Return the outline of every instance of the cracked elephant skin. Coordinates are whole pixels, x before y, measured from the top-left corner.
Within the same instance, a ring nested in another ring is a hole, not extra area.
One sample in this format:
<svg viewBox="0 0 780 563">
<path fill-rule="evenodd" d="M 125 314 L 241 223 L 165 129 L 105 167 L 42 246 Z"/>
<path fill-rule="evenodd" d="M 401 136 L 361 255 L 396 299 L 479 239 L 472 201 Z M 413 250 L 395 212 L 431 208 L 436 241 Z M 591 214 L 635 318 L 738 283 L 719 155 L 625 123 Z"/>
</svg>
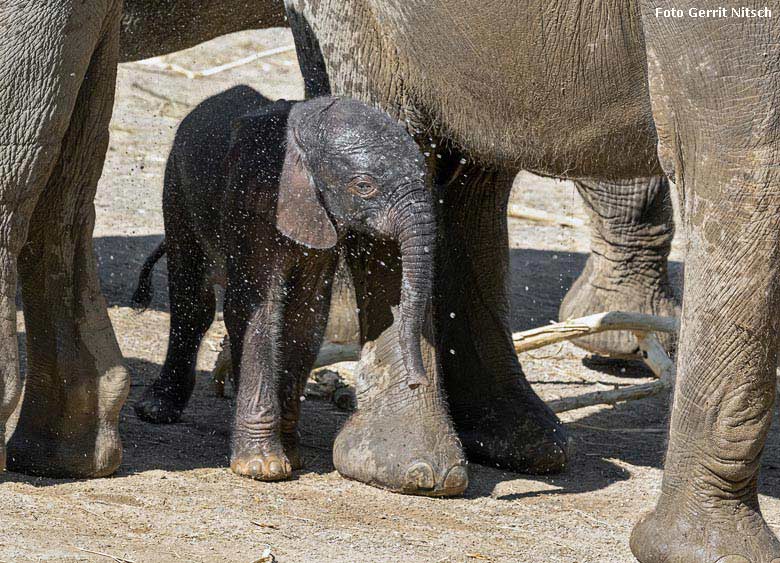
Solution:
<svg viewBox="0 0 780 563">
<path fill-rule="evenodd" d="M 348 94 L 384 108 L 429 147 L 439 226 L 430 333 L 437 372 L 429 393 L 386 394 L 374 388 L 336 442 L 360 445 L 361 455 L 337 457 L 340 471 L 369 483 L 378 473 L 407 476 L 406 482 L 444 491 L 464 453 L 472 459 L 523 471 L 550 472 L 566 464 L 568 445 L 564 429 L 531 391 L 511 350 L 507 319 L 505 206 L 513 173 L 524 168 L 549 175 L 614 183 L 666 174 L 676 179 L 688 248 L 676 386 L 663 484 L 658 504 L 634 529 L 630 546 L 640 562 L 772 562 L 780 558 L 780 546 L 762 518 L 756 492 L 759 465 L 774 399 L 777 320 L 780 114 L 776 94 L 780 89 L 780 30 L 775 19 L 667 19 L 655 17 L 655 9 L 696 7 L 688 0 L 629 0 L 509 3 L 443 0 L 288 0 L 287 7 L 308 94 Z M 89 11 L 68 0 L 44 3 L 7 3 L 0 7 L 0 19 L 15 28 L 3 38 L 3 69 L 2 166 L 2 356 L 1 423 L 18 399 L 13 294 L 19 276 L 26 308 L 39 313 L 27 336 L 33 351 L 28 372 L 36 393 L 26 392 L 21 433 L 9 445 L 9 465 L 33 472 L 101 475 L 117 465 L 116 413 L 126 391 L 126 375 L 98 293 L 91 248 L 92 195 L 103 157 L 117 48 L 115 4 L 95 1 Z M 398 277 L 375 267 L 398 260 L 398 249 L 388 244 L 370 250 L 357 239 L 348 255 L 361 313 L 361 338 L 381 356 L 397 357 L 397 346 L 389 335 Z M 410 471 L 364 464 L 383 459 L 376 444 L 408 445 L 395 427 L 376 423 L 376 416 L 388 412 L 425 412 L 440 440 L 423 431 L 395 460 Z M 598 236 L 609 244 L 612 232 L 632 236 L 624 221 L 672 226 L 649 209 L 634 213 L 640 202 L 658 201 L 641 193 L 625 214 L 603 214 L 610 222 Z M 599 277 L 586 283 L 581 298 L 601 303 Z M 398 373 L 372 378 L 370 361 L 365 372 L 367 382 L 398 381 Z M 53 349 L 45 339 L 54 326 L 66 328 Z M 620 264 L 642 267 L 630 245 Z M 634 304 L 659 291 L 657 285 L 642 288 Z M 61 276 L 62 284 L 41 285 L 42 276 Z M 738 4 L 730 0 L 725 7 L 762 7 L 752 0 Z M 62 382 L 78 366 L 78 386 Z M 618 267 L 610 260 L 587 275 Z M 34 226 L 60 225 L 50 233 Z M 363 430 L 379 430 L 363 441 Z M 78 20 L 79 34 L 67 33 Z"/>
<path fill-rule="evenodd" d="M 623 0 L 561 4 L 539 0 L 521 3 L 377 0 L 286 0 L 308 94 L 326 91 L 351 95 L 380 106 L 406 124 L 430 155 L 440 235 L 431 319 L 440 381 L 454 428 L 469 459 L 523 471 L 553 471 L 567 462 L 566 433 L 529 388 L 512 351 L 507 319 L 505 208 L 512 176 L 520 169 L 575 179 L 594 220 L 593 251 L 586 270 L 562 306 L 561 316 L 586 313 L 594 303 L 663 314 L 680 312 L 667 280 L 666 261 L 673 231 L 667 175 L 676 179 L 688 248 L 676 388 L 662 492 L 657 507 L 637 524 L 631 539 L 632 552 L 642 563 L 740 561 L 767 563 L 780 558 L 780 545 L 761 517 L 756 490 L 761 454 L 772 414 L 777 339 L 780 213 L 780 119 L 776 94 L 780 80 L 780 27 L 775 20 L 658 19 L 654 3 Z M 351 264 L 361 311 L 362 339 L 372 341 L 391 323 L 386 304 L 371 291 L 370 258 Z M 589 341 L 587 348 L 630 354 L 625 342 Z M 373 353 L 394 356 L 390 348 L 378 346 Z M 687 9 L 691 1 L 661 6 Z M 380 411 L 373 396 L 368 411 Z M 371 426 L 364 412 L 357 423 Z"/>
<path fill-rule="evenodd" d="M 117 427 L 119 412 L 129 389 L 129 378 L 101 296 L 92 246 L 94 215 L 93 200 L 107 146 L 119 44 L 120 1 L 81 3 L 62 0 L 42 3 L 7 2 L 0 5 L 0 20 L 4 29 L 0 59 L 0 99 L 4 109 L 0 122 L 0 238 L 2 330 L 0 341 L 2 357 L 0 396 L 0 463 L 14 470 L 35 474 L 83 477 L 109 475 L 120 465 L 122 449 Z M 16 282 L 21 284 L 26 326 L 27 365 L 24 397 L 17 426 L 5 450 L 5 422 L 18 401 L 19 385 L 16 334 Z"/>
</svg>

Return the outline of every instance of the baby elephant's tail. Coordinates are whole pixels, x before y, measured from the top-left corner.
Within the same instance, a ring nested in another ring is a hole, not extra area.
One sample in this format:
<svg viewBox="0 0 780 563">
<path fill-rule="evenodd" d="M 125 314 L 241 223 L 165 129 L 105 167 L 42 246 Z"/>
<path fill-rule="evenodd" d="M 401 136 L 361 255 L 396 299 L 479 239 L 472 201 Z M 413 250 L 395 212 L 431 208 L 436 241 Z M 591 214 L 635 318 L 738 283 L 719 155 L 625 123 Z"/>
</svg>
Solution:
<svg viewBox="0 0 780 563">
<path fill-rule="evenodd" d="M 137 287 L 132 297 L 131 301 L 134 308 L 141 309 L 147 309 L 151 303 L 153 295 L 152 278 L 152 273 L 155 265 L 166 252 L 166 242 L 164 238 L 153 252 L 148 256 L 143 265 L 140 273 Z"/>
</svg>

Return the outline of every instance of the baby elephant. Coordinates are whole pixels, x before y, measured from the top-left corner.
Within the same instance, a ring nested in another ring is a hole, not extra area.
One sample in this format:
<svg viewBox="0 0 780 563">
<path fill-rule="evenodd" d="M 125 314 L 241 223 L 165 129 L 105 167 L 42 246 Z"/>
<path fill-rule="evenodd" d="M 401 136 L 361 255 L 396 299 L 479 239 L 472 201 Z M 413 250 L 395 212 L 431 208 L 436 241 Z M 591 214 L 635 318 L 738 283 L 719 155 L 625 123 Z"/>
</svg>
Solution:
<svg viewBox="0 0 780 563">
<path fill-rule="evenodd" d="M 149 278 L 155 261 L 167 252 L 171 317 L 169 348 L 160 374 L 135 406 L 138 416 L 153 423 L 177 422 L 192 392 L 197 350 L 215 314 L 214 283 L 225 286 L 224 317 L 230 339 L 238 386 L 231 450 L 231 467 L 236 473 L 263 480 L 283 480 L 301 465 L 297 434 L 301 395 L 324 336 L 339 241 L 350 233 L 363 233 L 396 240 L 401 248 L 402 284 L 399 307 L 402 355 L 411 387 L 426 382 L 420 346 L 422 321 L 431 292 L 435 230 L 430 192 L 427 188 L 422 154 L 406 130 L 384 113 L 351 99 L 327 97 L 303 102 L 269 101 L 249 87 L 237 87 L 204 101 L 185 118 L 178 130 L 166 168 L 163 202 L 166 239 L 144 266 L 136 295 L 139 305 L 148 305 L 151 295 Z"/>
</svg>

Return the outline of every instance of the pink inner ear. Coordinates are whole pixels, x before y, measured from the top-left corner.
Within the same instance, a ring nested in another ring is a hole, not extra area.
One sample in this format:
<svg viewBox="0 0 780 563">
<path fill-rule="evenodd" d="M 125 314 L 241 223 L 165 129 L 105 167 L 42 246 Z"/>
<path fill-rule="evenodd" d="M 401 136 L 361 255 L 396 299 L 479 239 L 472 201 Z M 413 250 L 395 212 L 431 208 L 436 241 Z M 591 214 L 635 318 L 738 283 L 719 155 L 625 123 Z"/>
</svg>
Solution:
<svg viewBox="0 0 780 563">
<path fill-rule="evenodd" d="M 287 148 L 280 181 L 276 215 L 277 229 L 290 239 L 311 248 L 322 249 L 332 248 L 337 243 L 337 234 L 332 223 L 320 201 L 315 184 L 305 163 L 305 159 L 291 130 L 287 136 Z"/>
</svg>

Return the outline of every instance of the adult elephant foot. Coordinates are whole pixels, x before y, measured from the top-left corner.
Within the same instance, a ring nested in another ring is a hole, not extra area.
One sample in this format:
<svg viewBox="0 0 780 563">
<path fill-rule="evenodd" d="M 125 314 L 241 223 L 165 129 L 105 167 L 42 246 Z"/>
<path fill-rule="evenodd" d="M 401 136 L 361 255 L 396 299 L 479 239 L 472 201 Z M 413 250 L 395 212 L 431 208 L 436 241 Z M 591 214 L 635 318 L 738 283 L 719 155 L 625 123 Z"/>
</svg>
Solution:
<svg viewBox="0 0 780 563">
<path fill-rule="evenodd" d="M 680 316 L 679 302 L 670 284 L 668 272 L 668 257 L 674 232 L 673 217 L 668 181 L 664 176 L 612 182 L 582 180 L 575 183 L 586 204 L 591 220 L 591 252 L 584 270 L 564 298 L 559 313 L 561 321 L 607 311 L 624 311 L 666 316 Z M 575 344 L 591 352 L 607 356 L 629 358 L 637 356 L 638 348 L 635 337 L 630 332 L 609 331 L 575 340 Z M 661 335 L 662 342 L 668 351 L 674 349 L 676 338 L 672 335 Z"/>
<path fill-rule="evenodd" d="M 469 460 L 524 473 L 543 474 L 562 470 L 571 456 L 571 445 L 565 428 L 529 385 L 522 371 L 511 340 L 507 286 L 509 279 L 509 263 L 506 209 L 514 175 L 511 171 L 488 170 L 469 166 L 458 169 L 459 154 L 451 160 L 460 173 L 437 190 L 440 237 L 437 259 L 435 309 L 437 348 L 452 417 Z"/>
<path fill-rule="evenodd" d="M 343 476 L 399 493 L 429 496 L 453 496 L 463 494 L 468 484 L 465 458 L 441 397 L 439 380 L 435 367 L 435 354 L 430 346 L 424 346 L 425 366 L 432 384 L 412 390 L 408 388 L 399 346 L 397 322 L 382 333 L 377 339 L 364 345 L 358 369 L 357 394 L 358 408 L 339 433 L 334 444 L 334 465 Z"/>
<path fill-rule="evenodd" d="M 766 524 L 757 509 L 740 502 L 724 506 L 720 512 L 714 514 L 707 511 L 686 512 L 687 502 L 672 502 L 668 503 L 661 502 L 656 510 L 646 515 L 635 527 L 630 542 L 632 553 L 642 563 L 780 563 L 780 543 Z"/>
<path fill-rule="evenodd" d="M 11 77 L 17 74 L 17 63 L 34 73 L 43 68 L 51 80 L 42 82 L 41 96 L 15 96 L 11 105 L 22 115 L 41 115 L 42 130 L 27 143 L 24 136 L 2 146 L 31 146 L 30 158 L 20 159 L 18 178 L 25 178 L 37 194 L 19 192 L 8 200 L 31 202 L 26 242 L 17 260 L 18 272 L 21 283 L 27 339 L 27 374 L 19 421 L 7 449 L 7 468 L 27 473 L 63 477 L 102 477 L 115 471 L 121 461 L 121 443 L 117 427 L 119 412 L 129 389 L 129 380 L 100 290 L 92 243 L 95 212 L 92 204 L 108 141 L 108 126 L 113 100 L 120 3 L 114 2 L 67 12 L 72 19 L 64 24 L 56 10 L 33 10 L 30 15 L 20 14 L 17 20 L 31 22 L 52 40 L 51 58 L 29 66 L 17 56 L 6 62 Z M 42 103 L 50 98 L 57 108 L 73 107 L 69 122 L 62 123 L 60 111 Z M 8 52 L 37 52 L 33 46 L 20 45 Z M 23 31 L 11 34 L 16 42 L 33 35 Z M 77 24 L 81 32 L 75 35 L 64 32 Z M 7 131 L 18 131 L 15 124 Z"/>
<path fill-rule="evenodd" d="M 701 20 L 698 26 L 669 26 L 654 17 L 654 7 L 643 3 L 643 25 L 648 55 L 648 74 L 660 155 L 667 169 L 673 166 L 682 189 L 682 217 L 687 245 L 685 261 L 685 293 L 667 450 L 660 496 L 656 508 L 635 527 L 631 542 L 632 551 L 642 563 L 667 562 L 780 563 L 780 544 L 763 520 L 757 495 L 761 460 L 774 415 L 780 300 L 780 177 L 777 166 L 777 138 L 780 116 L 775 116 L 770 126 L 734 130 L 731 116 L 710 113 L 708 103 L 715 91 L 736 115 L 763 115 L 777 106 L 767 95 L 777 90 L 773 74 L 754 72 L 767 44 L 780 54 L 780 28 L 769 26 L 737 31 L 714 19 Z M 729 76 L 729 89 L 705 81 L 687 71 L 720 36 L 739 46 L 731 60 L 712 59 L 712 75 Z M 676 49 L 671 42 L 693 46 L 684 50 Z M 735 86 L 750 84 L 748 93 Z"/>
<path fill-rule="evenodd" d="M 565 428 L 554 414 L 534 392 L 522 376 L 488 390 L 484 386 L 470 399 L 457 403 L 450 397 L 450 406 L 458 433 L 470 461 L 527 474 L 548 474 L 560 472 L 564 469 L 572 453 L 572 443 Z"/>
<path fill-rule="evenodd" d="M 92 216 L 88 211 L 75 215 L 89 217 L 84 226 L 73 231 L 57 229 L 60 213 L 69 214 L 68 206 L 74 203 L 65 191 L 55 190 L 50 196 L 41 198 L 33 215 L 26 245 L 18 258 L 27 338 L 28 367 L 19 421 L 8 445 L 7 462 L 9 469 L 30 474 L 63 477 L 97 477 L 112 474 L 121 462 L 122 450 L 118 427 L 119 412 L 129 390 L 129 375 L 124 365 L 100 289 L 91 244 Z"/>
</svg>

